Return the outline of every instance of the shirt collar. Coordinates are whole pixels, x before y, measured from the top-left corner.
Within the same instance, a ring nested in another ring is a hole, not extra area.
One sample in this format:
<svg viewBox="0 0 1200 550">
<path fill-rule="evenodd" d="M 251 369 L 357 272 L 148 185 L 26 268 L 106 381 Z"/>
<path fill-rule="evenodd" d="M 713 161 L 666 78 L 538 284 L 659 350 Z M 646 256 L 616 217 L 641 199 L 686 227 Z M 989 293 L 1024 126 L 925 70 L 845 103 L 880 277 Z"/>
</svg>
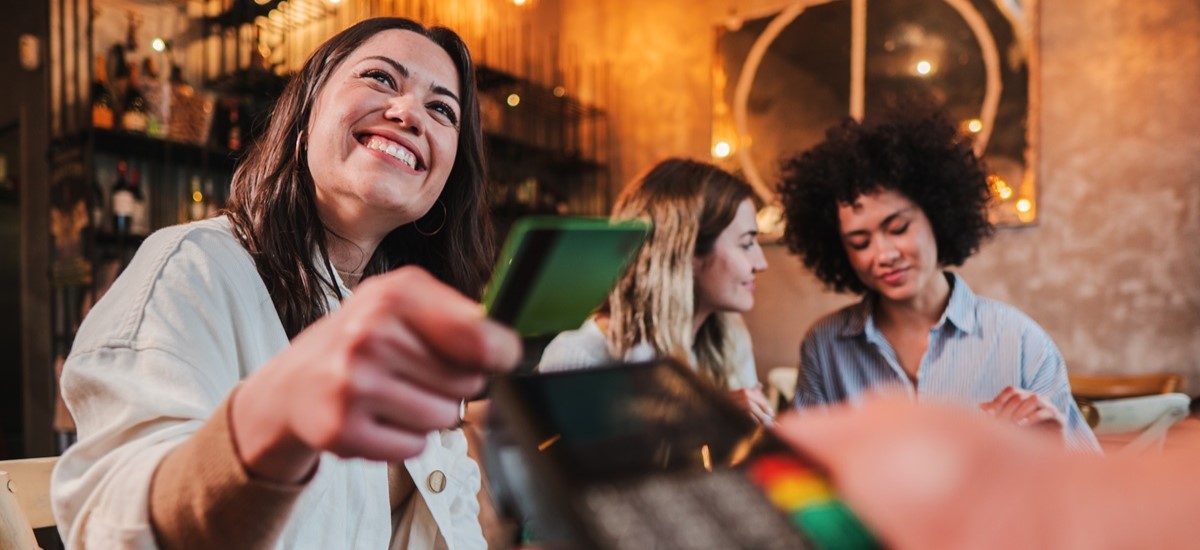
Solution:
<svg viewBox="0 0 1200 550">
<path fill-rule="evenodd" d="M 955 273 L 947 272 L 951 280 L 952 290 L 948 304 L 939 325 L 948 321 L 962 332 L 970 334 L 974 332 L 978 326 L 976 312 L 978 299 L 962 277 Z"/>
<path fill-rule="evenodd" d="M 945 272 L 950 279 L 952 287 L 951 293 L 947 306 L 935 328 L 939 328 L 947 322 L 965 333 L 973 333 L 977 328 L 976 311 L 976 306 L 978 299 L 962 277 L 955 273 Z M 865 334 L 868 324 L 873 325 L 873 312 L 877 294 L 873 292 L 868 292 L 860 303 L 853 307 L 839 334 L 844 337 L 857 337 Z"/>
</svg>

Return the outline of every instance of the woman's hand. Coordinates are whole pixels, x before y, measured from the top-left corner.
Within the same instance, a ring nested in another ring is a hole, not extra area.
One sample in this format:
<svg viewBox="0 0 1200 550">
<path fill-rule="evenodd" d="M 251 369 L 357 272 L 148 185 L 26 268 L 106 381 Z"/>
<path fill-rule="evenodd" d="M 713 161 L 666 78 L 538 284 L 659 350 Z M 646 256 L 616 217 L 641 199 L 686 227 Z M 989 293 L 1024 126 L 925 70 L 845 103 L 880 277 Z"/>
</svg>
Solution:
<svg viewBox="0 0 1200 550">
<path fill-rule="evenodd" d="M 970 414 L 960 408 L 934 404 L 917 404 L 904 395 L 867 399 L 860 408 L 843 405 L 828 408 L 825 414 L 782 414 L 775 433 L 827 471 L 843 500 L 887 548 L 976 548 L 1077 547 L 1058 540 L 1070 526 L 1072 496 L 1063 474 L 1081 469 L 1056 445 L 1023 431 Z"/>
<path fill-rule="evenodd" d="M 754 420 L 763 425 L 771 425 L 774 420 L 773 408 L 762 392 L 762 387 L 760 383 L 754 386 L 737 390 L 730 391 L 729 395 L 736 405 L 747 412 Z"/>
<path fill-rule="evenodd" d="M 521 346 L 515 333 L 485 318 L 480 306 L 418 268 L 404 268 L 364 281 L 340 309 L 308 327 L 288 347 L 242 384 L 231 405 L 231 425 L 239 456 L 250 471 L 263 479 L 295 483 L 310 474 L 322 450 L 346 457 L 400 461 L 422 452 L 428 432 L 457 426 L 461 400 L 479 394 L 489 375 L 511 369 L 519 358 Z"/>
<path fill-rule="evenodd" d="M 1034 426 L 1061 434 L 1066 426 L 1066 419 L 1062 412 L 1045 397 L 1030 391 L 1009 386 L 1004 389 L 991 401 L 980 405 L 981 409 L 998 419 L 1010 422 L 1020 427 Z"/>
</svg>

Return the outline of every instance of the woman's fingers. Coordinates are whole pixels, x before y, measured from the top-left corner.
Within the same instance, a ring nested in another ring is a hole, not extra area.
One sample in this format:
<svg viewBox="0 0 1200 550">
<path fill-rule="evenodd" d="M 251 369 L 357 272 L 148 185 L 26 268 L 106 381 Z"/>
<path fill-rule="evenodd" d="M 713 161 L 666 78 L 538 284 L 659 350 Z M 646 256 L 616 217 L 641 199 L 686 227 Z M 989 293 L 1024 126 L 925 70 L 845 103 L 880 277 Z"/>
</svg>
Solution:
<svg viewBox="0 0 1200 550">
<path fill-rule="evenodd" d="M 769 401 L 761 391 L 761 386 L 757 386 L 747 391 L 752 415 L 762 424 L 772 424 L 774 420 L 774 410 Z"/>
<path fill-rule="evenodd" d="M 1013 420 L 1015 419 L 1014 415 L 1016 411 L 1023 403 L 1021 394 L 1017 391 L 1011 388 L 1006 388 L 999 398 L 1000 402 L 995 411 L 995 416 L 1002 419 Z"/>
<path fill-rule="evenodd" d="M 414 332 L 433 354 L 441 357 L 446 363 L 474 370 L 502 372 L 511 368 L 520 359 L 521 345 L 515 333 L 486 318 L 479 304 L 465 297 L 452 288 L 441 283 L 421 269 L 402 269 L 378 278 L 376 284 L 386 305 L 392 308 L 400 321 Z"/>
<path fill-rule="evenodd" d="M 520 342 L 513 332 L 483 317 L 480 306 L 418 268 L 405 268 L 365 281 L 340 309 L 300 333 L 288 348 L 246 382 L 244 400 L 257 405 L 239 407 L 233 422 L 243 457 L 257 471 L 289 466 L 289 475 L 309 463 L 286 458 L 315 450 L 371 459 L 404 460 L 421 452 L 428 432 L 458 425 L 460 399 L 479 394 L 489 374 L 510 369 L 520 356 Z"/>
<path fill-rule="evenodd" d="M 1016 404 L 1009 418 L 1019 425 L 1025 425 L 1020 422 L 1027 417 L 1035 413 L 1039 410 L 1043 408 L 1043 403 L 1036 394 L 1029 394 L 1020 398 Z"/>
<path fill-rule="evenodd" d="M 395 428 L 419 432 L 453 428 L 459 423 L 459 400 L 445 397 L 439 393 L 431 392 L 419 385 L 414 384 L 383 369 L 376 369 L 370 373 L 364 373 L 360 378 L 358 392 L 362 404 L 370 414 L 378 420 Z M 482 385 L 483 376 L 478 376 Z"/>
<path fill-rule="evenodd" d="M 1062 425 L 1061 416 L 1057 409 L 1050 407 L 1040 407 L 1040 408 L 1025 416 L 1017 420 L 1016 424 L 1019 426 L 1036 426 L 1044 424 L 1053 425 Z"/>
<path fill-rule="evenodd" d="M 733 403 L 740 408 L 748 413 L 752 419 L 761 424 L 772 424 L 774 419 L 774 412 L 768 401 L 761 391 L 761 386 L 757 386 L 730 391 L 729 394 Z"/>
<path fill-rule="evenodd" d="M 420 454 L 424 450 L 428 431 L 416 431 L 401 429 L 380 420 L 369 418 L 348 428 L 346 438 L 326 450 L 343 457 L 355 457 L 381 461 L 396 461 L 398 457 L 412 457 Z"/>
<path fill-rule="evenodd" d="M 993 401 L 980 405 L 981 409 L 999 419 L 1010 421 L 1018 426 L 1027 426 L 1045 424 L 1066 425 L 1061 412 L 1043 396 L 1026 390 L 1014 388 L 1010 386 L 1001 391 Z"/>
<path fill-rule="evenodd" d="M 484 388 L 486 373 L 504 371 L 512 367 L 520 357 L 521 343 L 512 331 L 484 317 L 478 305 L 421 270 L 398 270 L 365 282 L 340 314 L 345 313 L 344 336 L 353 353 L 363 360 L 389 368 L 399 376 L 449 398 L 459 399 L 476 395 Z"/>
</svg>

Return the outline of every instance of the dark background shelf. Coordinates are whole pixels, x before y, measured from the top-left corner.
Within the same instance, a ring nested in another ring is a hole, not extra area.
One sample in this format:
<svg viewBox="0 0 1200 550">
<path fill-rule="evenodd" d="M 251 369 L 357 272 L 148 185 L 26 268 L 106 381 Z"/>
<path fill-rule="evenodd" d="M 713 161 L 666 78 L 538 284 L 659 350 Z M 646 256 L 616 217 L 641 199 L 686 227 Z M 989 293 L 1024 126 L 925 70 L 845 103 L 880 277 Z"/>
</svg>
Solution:
<svg viewBox="0 0 1200 550">
<path fill-rule="evenodd" d="M 241 154 L 237 152 L 156 138 L 143 134 L 102 129 L 95 129 L 93 133 L 95 151 L 119 156 L 162 159 L 166 162 L 181 163 L 196 167 L 208 167 L 215 170 L 232 172 Z M 70 138 L 74 140 L 86 140 L 86 133 Z"/>
</svg>

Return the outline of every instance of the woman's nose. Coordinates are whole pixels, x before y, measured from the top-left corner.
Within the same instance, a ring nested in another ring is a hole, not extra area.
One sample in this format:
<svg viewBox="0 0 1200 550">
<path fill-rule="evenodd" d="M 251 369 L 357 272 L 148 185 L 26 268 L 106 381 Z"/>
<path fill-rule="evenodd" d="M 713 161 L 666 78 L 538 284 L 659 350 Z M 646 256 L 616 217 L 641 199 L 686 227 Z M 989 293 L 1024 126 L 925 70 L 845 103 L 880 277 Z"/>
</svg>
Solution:
<svg viewBox="0 0 1200 550">
<path fill-rule="evenodd" d="M 416 135 L 421 135 L 424 130 L 424 121 L 414 98 L 407 94 L 396 96 L 390 100 L 388 109 L 385 112 L 385 116 L 388 120 L 396 122 L 405 130 L 410 131 Z"/>
<path fill-rule="evenodd" d="M 882 265 L 889 265 L 898 260 L 900 256 L 898 248 L 889 239 L 883 238 L 876 241 L 879 243 L 877 251 L 877 261 Z"/>
<path fill-rule="evenodd" d="M 761 247 L 757 247 L 758 249 L 754 259 L 753 270 L 756 273 L 762 272 L 768 269 L 768 263 L 765 258 L 765 254 Z"/>
</svg>

